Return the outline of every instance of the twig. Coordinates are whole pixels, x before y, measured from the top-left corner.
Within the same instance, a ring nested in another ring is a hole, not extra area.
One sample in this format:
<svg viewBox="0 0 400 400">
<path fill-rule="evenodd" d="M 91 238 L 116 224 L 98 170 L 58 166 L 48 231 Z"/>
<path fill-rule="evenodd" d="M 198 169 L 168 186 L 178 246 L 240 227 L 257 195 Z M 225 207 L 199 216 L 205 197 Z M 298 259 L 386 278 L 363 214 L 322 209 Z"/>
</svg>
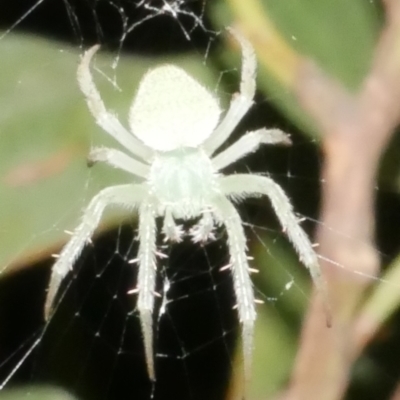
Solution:
<svg viewBox="0 0 400 400">
<path fill-rule="evenodd" d="M 321 134 L 324 157 L 322 172 L 322 203 L 319 228 L 317 234 L 322 267 L 327 280 L 333 318 L 333 328 L 327 328 L 319 294 L 314 290 L 300 340 L 300 347 L 289 387 L 284 400 L 308 400 L 312 399 L 337 400 L 341 398 L 347 386 L 351 364 L 365 342 L 365 338 L 372 336 L 376 327 L 369 324 L 363 325 L 359 334 L 354 335 L 354 321 L 360 301 L 371 281 L 370 277 L 377 275 L 379 271 L 379 259 L 374 243 L 374 217 L 375 181 L 380 158 L 400 118 L 400 2 L 396 0 L 386 0 L 386 24 L 376 48 L 370 70 L 357 94 L 352 94 L 340 83 L 332 79 L 314 63 L 297 54 L 286 45 L 264 13 L 264 23 L 260 17 L 256 0 L 247 0 L 245 9 L 240 0 L 229 0 L 238 18 L 238 24 L 253 43 L 261 61 L 279 81 L 294 92 L 301 106 L 313 119 Z M 274 55 L 285 55 L 279 62 Z M 252 20 L 249 9 L 254 11 Z"/>
<path fill-rule="evenodd" d="M 311 63 L 305 65 L 297 81 L 296 92 L 300 102 L 306 111 L 314 118 L 323 134 L 323 148 L 325 156 L 322 172 L 322 195 L 321 224 L 317 234 L 320 253 L 324 258 L 321 264 L 328 282 L 334 318 L 334 329 L 328 329 L 324 326 L 318 294 L 314 292 L 301 337 L 301 344 L 287 398 L 298 400 L 316 398 L 332 400 L 341 398 L 347 385 L 350 368 L 355 356 L 352 329 L 356 308 L 369 283 L 364 277 L 377 275 L 379 268 L 379 259 L 374 244 L 374 187 L 379 160 L 400 118 L 400 3 L 396 0 L 386 1 L 387 23 L 376 49 L 372 65 L 359 93 L 353 97 L 338 83 L 333 81 Z M 332 267 L 329 260 L 333 260 L 343 268 Z M 355 271 L 362 275 L 350 274 L 346 271 Z"/>
</svg>

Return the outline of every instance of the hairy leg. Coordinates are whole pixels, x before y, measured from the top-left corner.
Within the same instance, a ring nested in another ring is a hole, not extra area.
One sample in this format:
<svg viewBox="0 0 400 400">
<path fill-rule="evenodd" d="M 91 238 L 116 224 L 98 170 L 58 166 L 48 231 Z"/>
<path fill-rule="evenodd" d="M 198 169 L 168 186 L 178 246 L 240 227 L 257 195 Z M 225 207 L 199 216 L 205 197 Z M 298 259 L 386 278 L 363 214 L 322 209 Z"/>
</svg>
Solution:
<svg viewBox="0 0 400 400">
<path fill-rule="evenodd" d="M 224 118 L 209 138 L 204 142 L 203 147 L 209 157 L 226 141 L 234 129 L 252 105 L 256 87 L 256 83 L 255 79 L 256 73 L 256 58 L 253 47 L 248 40 L 237 31 L 229 27 L 229 31 L 241 45 L 242 53 L 242 67 L 240 89 L 239 93 L 234 94 L 228 111 Z"/>
<path fill-rule="evenodd" d="M 139 140 L 131 133 L 125 129 L 116 116 L 107 111 L 99 93 L 94 83 L 90 70 L 90 63 L 94 55 L 98 50 L 100 46 L 94 46 L 85 52 L 80 63 L 77 71 L 77 75 L 79 86 L 85 96 L 90 111 L 95 118 L 98 125 L 118 141 L 123 146 L 127 149 L 134 155 L 143 160 L 147 161 L 152 157 L 153 151 Z"/>
<path fill-rule="evenodd" d="M 256 316 L 255 303 L 253 287 L 250 275 L 250 270 L 246 253 L 246 237 L 242 225 L 241 219 L 237 211 L 231 202 L 226 198 L 222 196 L 215 199 L 212 204 L 214 209 L 215 216 L 218 221 L 225 225 L 228 237 L 228 243 L 230 258 L 230 267 L 232 274 L 237 304 L 236 307 L 238 311 L 239 319 L 242 326 L 242 337 L 245 377 L 248 381 L 251 375 L 252 353 L 253 349 L 254 327 Z"/>
<path fill-rule="evenodd" d="M 63 279 L 72 268 L 87 242 L 89 241 L 94 231 L 99 224 L 102 215 L 105 208 L 110 205 L 121 205 L 132 209 L 139 206 L 144 197 L 145 190 L 142 185 L 134 185 L 130 184 L 110 187 L 104 189 L 95 196 L 87 207 L 83 215 L 81 223 L 75 230 L 70 240 L 64 247 L 58 257 L 52 269 L 51 277 L 46 299 L 44 311 L 45 319 L 49 318 L 54 300 L 60 285 Z"/>
<path fill-rule="evenodd" d="M 220 170 L 251 153 L 256 151 L 261 144 L 277 144 L 290 145 L 291 143 L 288 135 L 279 129 L 267 129 L 263 128 L 255 131 L 248 132 L 226 149 L 212 158 L 213 166 L 218 170 Z"/>
<path fill-rule="evenodd" d="M 300 261 L 308 268 L 314 283 L 320 292 L 324 302 L 327 318 L 327 324 L 331 326 L 331 315 L 326 284 L 320 269 L 317 255 L 307 235 L 301 227 L 288 198 L 281 187 L 271 179 L 267 177 L 247 174 L 239 174 L 221 178 L 221 185 L 225 195 L 235 199 L 242 199 L 248 197 L 264 195 L 268 196 L 276 214 L 284 230 L 299 256 Z"/>
<path fill-rule="evenodd" d="M 129 156 L 123 152 L 116 149 L 108 148 L 93 148 L 90 152 L 87 159 L 88 165 L 91 166 L 98 162 L 103 162 L 116 168 L 123 170 L 141 178 L 147 178 L 150 170 L 149 166 Z"/>
<path fill-rule="evenodd" d="M 138 235 L 140 243 L 138 253 L 138 262 L 139 268 L 136 292 L 138 293 L 137 308 L 139 313 L 144 344 L 146 361 L 149 378 L 153 381 L 155 380 L 154 355 L 153 352 L 153 316 L 156 276 L 156 228 L 155 211 L 153 205 L 149 200 L 141 205 L 139 212 L 139 228 Z"/>
</svg>

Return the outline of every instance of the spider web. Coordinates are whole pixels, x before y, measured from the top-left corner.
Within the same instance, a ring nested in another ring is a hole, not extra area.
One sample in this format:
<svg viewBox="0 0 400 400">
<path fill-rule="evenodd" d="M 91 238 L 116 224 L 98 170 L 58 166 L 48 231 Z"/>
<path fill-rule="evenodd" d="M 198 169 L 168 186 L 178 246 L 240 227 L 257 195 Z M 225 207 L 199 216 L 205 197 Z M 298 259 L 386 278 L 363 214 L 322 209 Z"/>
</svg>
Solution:
<svg viewBox="0 0 400 400">
<path fill-rule="evenodd" d="M 232 283 L 228 272 L 219 271 L 228 261 L 225 233 L 217 230 L 217 240 L 203 246 L 191 244 L 188 240 L 177 246 L 165 246 L 160 236 L 159 244 L 168 257 L 159 261 L 158 299 L 155 315 L 155 345 L 157 380 L 154 384 L 147 379 L 139 321 L 134 309 L 135 298 L 126 294 L 135 285 L 136 271 L 128 262 L 137 253 L 136 221 L 132 218 L 99 235 L 87 248 L 62 288 L 54 314 L 45 326 L 41 322 L 41 306 L 44 300 L 44 290 L 52 260 L 40 261 L 27 272 L 30 290 L 9 278 L 3 285 L 6 292 L 19 293 L 18 301 L 14 295 L 14 310 L 8 311 L 10 321 L 24 325 L 26 330 L 12 338 L 4 336 L 3 343 L 10 343 L 0 358 L 1 388 L 7 388 L 22 382 L 31 384 L 48 383 L 61 386 L 83 399 L 144 398 L 183 398 L 187 399 L 222 398 L 232 371 L 240 371 L 241 366 L 235 351 L 240 331 L 237 321 Z M 69 43 L 73 43 L 82 49 L 93 42 L 100 42 L 115 52 L 109 68 L 100 66 L 95 71 L 113 87 L 123 87 L 115 79 L 125 50 L 135 51 L 148 57 L 154 54 L 194 51 L 206 64 L 219 33 L 213 30 L 206 18 L 206 9 L 211 0 L 84 1 L 60 0 L 57 7 L 49 0 L 33 0 L 10 8 L 3 23 L 0 45 L 6 45 L 23 31 L 47 36 L 49 32 L 58 41 L 54 53 L 70 51 Z M 289 338 L 289 331 L 300 326 L 299 315 L 306 305 L 308 298 L 309 277 L 297 261 L 271 210 L 265 207 L 265 201 L 253 200 L 240 207 L 255 264 L 260 266 L 260 273 L 254 277 L 257 297 L 266 303 L 259 307 L 259 325 L 270 329 L 261 333 L 268 343 L 255 358 L 267 356 L 270 360 L 283 359 L 290 365 L 292 351 L 282 352 L 277 336 Z M 246 119 L 252 128 L 275 124 L 293 134 L 294 145 L 289 149 L 263 149 L 251 158 L 240 162 L 227 172 L 269 171 L 272 177 L 282 185 L 293 201 L 306 230 L 311 233 L 318 224 L 318 208 L 320 181 L 317 171 L 321 163 L 317 145 L 300 134 L 262 98 Z M 81 197 L 67 209 L 62 209 L 47 230 L 35 233 L 29 242 L 21 243 L 21 253 L 40 237 L 50 232 L 62 232 L 74 213 L 72 209 L 81 209 L 101 185 L 97 181 L 97 172 L 86 171 L 82 181 Z M 235 89 L 234 83 L 239 79 L 239 70 L 222 70 L 215 90 L 219 96 L 228 98 Z M 395 220 L 398 215 L 396 198 L 386 199 L 391 203 L 383 217 Z M 396 242 L 394 238 L 384 242 L 382 257 L 392 258 Z M 36 314 L 28 316 L 24 299 L 31 299 L 36 303 Z M 40 65 L 49 72 L 54 61 L 43 59 Z M 232 141 L 244 130 L 239 128 Z M 98 143 L 104 143 L 104 134 Z M 37 21 L 47 21 L 43 26 Z"/>
</svg>

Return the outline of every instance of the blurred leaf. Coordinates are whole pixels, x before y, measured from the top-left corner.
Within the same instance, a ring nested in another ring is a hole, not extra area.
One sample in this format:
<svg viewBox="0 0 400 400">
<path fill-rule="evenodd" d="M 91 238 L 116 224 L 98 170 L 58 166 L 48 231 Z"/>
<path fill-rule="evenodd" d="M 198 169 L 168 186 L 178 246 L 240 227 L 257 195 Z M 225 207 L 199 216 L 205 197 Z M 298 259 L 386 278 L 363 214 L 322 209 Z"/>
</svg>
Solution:
<svg viewBox="0 0 400 400">
<path fill-rule="evenodd" d="M 252 30 L 254 37 L 261 36 L 266 32 L 271 33 L 271 23 L 283 37 L 267 38 L 277 46 L 288 46 L 300 56 L 310 57 L 321 65 L 324 69 L 337 78 L 350 88 L 355 89 L 360 83 L 368 68 L 380 23 L 379 12 L 375 3 L 362 0 L 354 0 L 350 2 L 346 0 L 328 1 L 311 0 L 307 1 L 296 0 L 288 1 L 262 0 L 251 0 L 244 2 L 237 0 L 213 1 L 213 10 L 211 14 L 218 28 L 222 28 L 239 25 L 244 32 Z M 279 50 L 272 52 L 267 48 L 258 47 L 258 42 L 254 44 L 261 66 L 258 77 L 259 87 L 268 95 L 268 99 L 274 103 L 280 108 L 297 124 L 309 133 L 313 133 L 313 126 L 311 121 L 304 115 L 292 93 L 290 87 L 284 86 L 271 71 L 271 66 L 276 64 L 275 57 Z M 227 59 L 232 66 L 231 54 L 226 54 Z M 337 21 L 341 21 L 339 30 Z"/>
<path fill-rule="evenodd" d="M 378 283 L 373 289 L 365 301 L 358 313 L 354 328 L 355 337 L 354 352 L 357 356 L 372 339 L 375 335 L 394 314 L 399 309 L 400 299 L 400 255 L 398 254 L 385 271 L 382 277 L 378 279 Z"/>
<path fill-rule="evenodd" d="M 76 400 L 77 398 L 66 392 L 60 389 L 48 387 L 41 387 L 32 387 L 22 388 L 16 389 L 4 390 L 0 392 L 0 400 L 20 400 L 28 398 L 31 400 Z"/>
<path fill-rule="evenodd" d="M 394 192 L 400 192 L 400 136 L 398 131 L 393 137 L 381 162 L 379 173 L 379 189 Z"/>
<path fill-rule="evenodd" d="M 288 379 L 288 374 L 296 352 L 296 341 L 293 332 L 284 317 L 279 311 L 270 304 L 258 309 L 257 324 L 255 334 L 254 366 L 249 399 L 258 399 L 269 398 L 276 393 L 284 386 Z"/>
<path fill-rule="evenodd" d="M 305 268 L 300 264 L 294 251 L 286 240 L 272 239 L 270 235 L 257 232 L 257 240 L 252 244 L 250 253 L 254 256 L 253 266 L 260 271 L 252 276 L 255 283 L 256 298 L 263 300 L 264 304 L 257 304 L 257 318 L 255 326 L 253 364 L 251 380 L 246 390 L 250 399 L 260 399 L 269 398 L 278 393 L 289 377 L 291 366 L 296 353 L 296 346 L 298 339 L 299 322 L 306 309 L 311 281 Z M 227 399 L 235 399 L 240 397 L 242 388 L 243 376 L 242 353 L 242 346 L 240 342 L 236 347 L 235 366 Z"/>
<path fill-rule="evenodd" d="M 257 297 L 264 301 L 264 304 L 257 307 L 258 311 L 255 336 L 254 369 L 251 387 L 251 399 L 260 399 L 277 393 L 279 389 L 283 387 L 288 378 L 288 374 L 295 355 L 298 332 L 298 324 L 306 308 L 311 279 L 308 279 L 308 272 L 299 262 L 296 254 L 290 244 L 264 234 L 252 249 L 255 258 L 254 264 L 260 272 L 254 278 L 257 289 Z M 264 379 L 268 370 L 268 379 Z"/>
<path fill-rule="evenodd" d="M 18 266 L 54 251 L 68 237 L 63 230 L 74 230 L 83 208 L 100 189 L 108 185 L 132 181 L 132 176 L 98 164 L 89 170 L 86 165 L 86 156 L 92 144 L 100 144 L 118 147 L 116 142 L 95 125 L 77 85 L 75 74 L 81 52 L 56 43 L 26 36 L 7 34 L 7 40 L 0 41 L 0 51 L 2 55 L 0 84 L 0 271 L 5 272 L 13 270 Z M 106 55 L 100 52 L 93 63 L 93 74 L 107 107 L 118 112 L 122 122 L 126 124 L 128 110 L 140 78 L 148 68 L 166 60 L 133 56 L 121 56 L 116 69 L 111 68 L 116 55 Z M 214 87 L 216 80 L 211 79 L 210 71 L 203 66 L 201 56 L 186 54 L 180 58 L 176 57 L 168 60 L 181 66 L 204 83 Z M 122 215 L 114 213 L 106 219 L 103 226 L 118 222 Z M 115 78 L 117 85 L 111 84 Z"/>
</svg>

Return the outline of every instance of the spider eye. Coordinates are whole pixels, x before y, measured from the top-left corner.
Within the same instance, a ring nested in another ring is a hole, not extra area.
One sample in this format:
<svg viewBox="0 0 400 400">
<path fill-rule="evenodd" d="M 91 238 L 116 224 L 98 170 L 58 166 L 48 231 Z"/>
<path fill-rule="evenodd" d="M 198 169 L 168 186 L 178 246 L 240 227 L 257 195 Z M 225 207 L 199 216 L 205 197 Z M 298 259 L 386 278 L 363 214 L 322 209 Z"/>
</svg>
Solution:
<svg viewBox="0 0 400 400">
<path fill-rule="evenodd" d="M 130 110 L 129 121 L 132 132 L 147 145 L 159 151 L 169 151 L 181 147 L 196 147 L 204 141 L 212 133 L 218 122 L 221 111 L 217 99 L 200 84 L 183 70 L 172 65 L 165 65 L 149 71 L 143 78 Z"/>
</svg>

